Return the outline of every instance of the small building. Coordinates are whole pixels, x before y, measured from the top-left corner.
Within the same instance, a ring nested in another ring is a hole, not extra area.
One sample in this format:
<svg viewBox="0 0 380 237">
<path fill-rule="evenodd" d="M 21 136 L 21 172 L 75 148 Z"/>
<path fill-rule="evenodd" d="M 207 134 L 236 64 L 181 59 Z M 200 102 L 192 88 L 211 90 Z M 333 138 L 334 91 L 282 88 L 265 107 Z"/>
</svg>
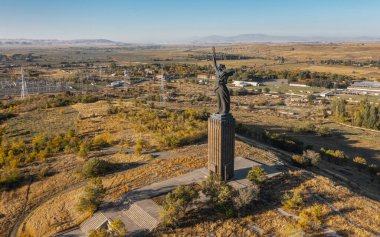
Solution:
<svg viewBox="0 0 380 237">
<path fill-rule="evenodd" d="M 294 87 L 303 87 L 306 88 L 311 86 L 309 86 L 304 84 L 294 83 L 290 83 L 289 86 Z"/>
<path fill-rule="evenodd" d="M 124 81 L 113 81 L 115 82 L 111 82 L 110 86 L 113 87 L 120 87 L 124 85 Z"/>
<path fill-rule="evenodd" d="M 167 75 L 165 74 L 156 74 L 155 77 L 157 79 L 166 79 L 167 77 Z"/>
<path fill-rule="evenodd" d="M 355 82 L 350 86 L 347 89 L 348 92 L 360 94 L 376 94 L 380 93 L 380 82 L 366 81 L 362 81 L 364 82 Z"/>
<path fill-rule="evenodd" d="M 324 98 L 329 97 L 334 95 L 334 91 L 323 91 L 325 92 L 321 92 L 319 95 L 319 96 Z"/>
<path fill-rule="evenodd" d="M 214 75 L 202 74 L 198 74 L 197 77 L 197 79 L 203 79 L 203 80 L 207 79 L 211 79 L 215 80 L 216 78 L 216 76 Z"/>
<path fill-rule="evenodd" d="M 206 74 L 198 74 L 197 77 L 197 79 L 209 79 L 209 76 Z"/>
</svg>

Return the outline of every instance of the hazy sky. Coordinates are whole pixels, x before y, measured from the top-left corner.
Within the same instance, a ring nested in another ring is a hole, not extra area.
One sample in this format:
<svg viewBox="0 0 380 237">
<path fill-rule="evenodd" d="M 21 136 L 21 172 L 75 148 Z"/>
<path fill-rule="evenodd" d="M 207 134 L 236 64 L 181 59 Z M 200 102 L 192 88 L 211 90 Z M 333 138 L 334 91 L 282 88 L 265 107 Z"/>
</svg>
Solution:
<svg viewBox="0 0 380 237">
<path fill-rule="evenodd" d="M 0 0 L 0 38 L 66 39 L 79 39 L 102 38 L 126 42 L 152 42 L 166 40 L 184 39 L 195 36 L 220 35 L 229 35 L 259 33 L 275 35 L 308 36 L 380 36 L 380 0 Z"/>
</svg>

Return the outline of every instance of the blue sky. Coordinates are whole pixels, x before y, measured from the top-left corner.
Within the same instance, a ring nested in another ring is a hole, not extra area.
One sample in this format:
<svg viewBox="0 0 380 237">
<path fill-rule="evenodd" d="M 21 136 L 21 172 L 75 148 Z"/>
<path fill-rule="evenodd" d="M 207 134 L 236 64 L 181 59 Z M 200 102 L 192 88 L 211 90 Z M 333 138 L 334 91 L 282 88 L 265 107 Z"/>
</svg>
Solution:
<svg viewBox="0 0 380 237">
<path fill-rule="evenodd" d="M 301 36 L 380 36 L 380 0 L 374 0 L 210 0 L 67 0 L 0 0 L 0 38 L 66 39 L 79 39 L 102 38 L 126 42 L 151 42 L 169 40 L 184 39 L 198 36 L 219 35 L 231 35 L 257 33 L 276 35 Z"/>
</svg>

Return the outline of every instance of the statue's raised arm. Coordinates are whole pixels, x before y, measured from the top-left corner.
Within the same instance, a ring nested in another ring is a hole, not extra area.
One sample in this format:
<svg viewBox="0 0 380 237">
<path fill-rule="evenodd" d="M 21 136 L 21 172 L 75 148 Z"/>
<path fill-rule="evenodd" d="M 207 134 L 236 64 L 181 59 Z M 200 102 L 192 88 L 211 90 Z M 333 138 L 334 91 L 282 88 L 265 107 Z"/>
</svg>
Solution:
<svg viewBox="0 0 380 237">
<path fill-rule="evenodd" d="M 212 61 L 215 72 L 217 73 L 219 72 L 216 60 L 216 56 L 215 47 L 212 47 Z"/>
</svg>

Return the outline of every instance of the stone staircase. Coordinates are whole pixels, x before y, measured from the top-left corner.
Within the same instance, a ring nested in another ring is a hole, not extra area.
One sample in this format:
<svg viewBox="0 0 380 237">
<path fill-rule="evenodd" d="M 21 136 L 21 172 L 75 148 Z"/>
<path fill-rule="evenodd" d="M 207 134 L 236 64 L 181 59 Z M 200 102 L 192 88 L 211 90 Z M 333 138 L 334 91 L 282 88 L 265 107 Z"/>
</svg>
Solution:
<svg viewBox="0 0 380 237">
<path fill-rule="evenodd" d="M 109 221 L 109 219 L 101 212 L 96 212 L 95 214 L 83 222 L 80 226 L 81 231 L 87 235 L 88 235 L 91 230 L 96 230 L 101 227 L 106 227 Z"/>
<path fill-rule="evenodd" d="M 133 224 L 143 229 L 151 230 L 155 228 L 159 223 L 159 207 L 156 203 L 151 200 L 143 200 L 134 203 L 126 210 L 123 213 L 129 220 L 133 222 Z"/>
</svg>

